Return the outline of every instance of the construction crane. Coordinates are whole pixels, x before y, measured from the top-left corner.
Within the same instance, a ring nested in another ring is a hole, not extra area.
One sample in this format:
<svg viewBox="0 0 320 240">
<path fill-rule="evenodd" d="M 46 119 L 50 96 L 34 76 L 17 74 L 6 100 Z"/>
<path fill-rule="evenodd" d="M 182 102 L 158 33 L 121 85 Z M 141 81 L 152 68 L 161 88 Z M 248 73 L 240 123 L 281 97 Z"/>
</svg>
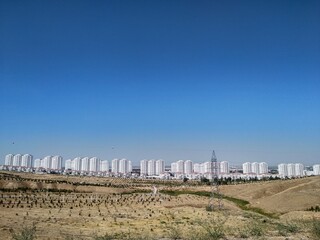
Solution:
<svg viewBox="0 0 320 240">
<path fill-rule="evenodd" d="M 211 190 L 211 194 L 208 206 L 207 205 L 207 209 L 208 211 L 221 210 L 222 208 L 222 196 L 220 192 L 219 185 L 219 163 L 217 162 L 217 158 L 214 150 L 213 150 L 210 164 Z"/>
</svg>

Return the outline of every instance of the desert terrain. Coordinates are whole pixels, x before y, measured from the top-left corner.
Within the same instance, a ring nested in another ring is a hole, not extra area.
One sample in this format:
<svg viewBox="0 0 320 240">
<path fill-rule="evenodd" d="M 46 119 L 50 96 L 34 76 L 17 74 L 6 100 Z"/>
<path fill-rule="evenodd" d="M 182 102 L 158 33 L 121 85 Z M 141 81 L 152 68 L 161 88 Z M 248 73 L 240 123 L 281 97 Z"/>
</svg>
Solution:
<svg viewBox="0 0 320 240">
<path fill-rule="evenodd" d="M 280 180 L 233 185 L 224 185 L 220 187 L 223 197 L 221 201 L 223 209 L 219 210 L 216 203 L 214 211 L 207 211 L 211 187 L 192 182 L 107 178 L 28 174 L 24 173 L 0 172 L 0 239 L 16 239 L 26 230 L 32 231 L 37 239 L 214 239 L 318 239 L 320 229 L 320 212 L 306 210 L 320 205 L 320 176 L 289 180 Z M 155 195 L 152 190 L 155 185 L 158 191 Z"/>
</svg>

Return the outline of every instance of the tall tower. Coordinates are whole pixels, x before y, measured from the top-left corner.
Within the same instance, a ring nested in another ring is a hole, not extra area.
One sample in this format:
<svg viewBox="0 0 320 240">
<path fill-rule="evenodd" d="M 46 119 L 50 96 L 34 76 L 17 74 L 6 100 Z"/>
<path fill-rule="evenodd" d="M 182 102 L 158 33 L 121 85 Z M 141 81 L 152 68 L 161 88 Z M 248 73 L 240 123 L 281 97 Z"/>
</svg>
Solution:
<svg viewBox="0 0 320 240">
<path fill-rule="evenodd" d="M 215 156 L 215 152 L 213 149 L 210 165 L 211 169 L 210 173 L 211 177 L 211 194 L 208 206 L 207 205 L 207 209 L 208 211 L 221 210 L 222 208 L 222 196 L 220 192 L 219 185 L 219 164 L 217 161 L 216 154 Z"/>
</svg>

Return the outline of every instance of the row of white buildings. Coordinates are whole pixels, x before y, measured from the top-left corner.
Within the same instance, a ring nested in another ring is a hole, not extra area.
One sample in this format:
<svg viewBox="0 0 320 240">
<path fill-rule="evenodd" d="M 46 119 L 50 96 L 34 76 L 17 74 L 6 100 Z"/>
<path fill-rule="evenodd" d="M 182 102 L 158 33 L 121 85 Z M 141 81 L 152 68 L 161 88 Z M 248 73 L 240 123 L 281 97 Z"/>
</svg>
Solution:
<svg viewBox="0 0 320 240">
<path fill-rule="evenodd" d="M 107 160 L 100 160 L 99 158 L 95 157 L 90 157 L 92 158 L 86 157 L 77 157 L 73 159 L 67 159 L 65 163 L 65 168 L 66 170 L 70 170 L 73 172 L 92 173 L 96 173 L 100 172 L 105 173 L 109 173 L 110 168 L 109 161 Z M 111 173 L 116 174 L 127 174 L 132 172 L 132 165 L 131 161 L 124 158 L 120 159 L 113 159 L 111 162 Z"/>
<path fill-rule="evenodd" d="M 14 168 L 32 168 L 32 167 L 36 168 L 40 168 L 56 170 L 61 170 L 62 168 L 62 157 L 60 156 L 47 156 L 42 159 L 35 159 L 33 162 L 33 156 L 30 154 L 9 154 L 5 156 L 5 166 L 8 166 Z"/>
<path fill-rule="evenodd" d="M 177 175 L 181 175 L 202 174 L 210 174 L 211 172 L 211 163 L 210 161 L 202 163 L 194 163 L 190 160 L 178 160 L 178 161 L 171 163 L 171 172 Z M 219 175 L 228 174 L 230 170 L 229 169 L 229 164 L 226 160 L 221 162 L 217 162 L 217 170 Z"/>
<path fill-rule="evenodd" d="M 287 163 L 282 163 L 278 165 L 278 173 L 280 177 L 300 177 L 305 176 L 304 165 L 300 163 L 293 163 L 285 164 Z"/>
<path fill-rule="evenodd" d="M 267 163 L 263 162 L 258 163 L 258 162 L 246 162 L 242 164 L 243 174 L 252 174 L 257 175 L 268 174 L 268 167 Z"/>
<path fill-rule="evenodd" d="M 145 159 L 140 161 L 140 175 L 143 176 L 159 176 L 165 173 L 165 164 L 164 160 L 160 159 L 156 160 L 154 159 L 147 160 Z"/>
</svg>

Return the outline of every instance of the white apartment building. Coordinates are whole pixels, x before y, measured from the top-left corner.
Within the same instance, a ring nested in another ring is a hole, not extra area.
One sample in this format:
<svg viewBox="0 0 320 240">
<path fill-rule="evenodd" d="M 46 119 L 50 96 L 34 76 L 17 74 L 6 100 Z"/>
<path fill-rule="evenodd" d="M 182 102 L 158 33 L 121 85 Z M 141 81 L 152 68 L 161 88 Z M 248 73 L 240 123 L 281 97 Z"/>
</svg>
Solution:
<svg viewBox="0 0 320 240">
<path fill-rule="evenodd" d="M 35 159 L 34 162 L 34 168 L 40 168 L 41 166 L 41 159 Z"/>
<path fill-rule="evenodd" d="M 263 162 L 259 163 L 259 173 L 262 174 L 268 174 L 268 167 L 267 163 Z"/>
<path fill-rule="evenodd" d="M 229 174 L 230 170 L 229 166 L 229 162 L 225 161 L 221 161 L 223 162 L 220 162 L 220 174 Z"/>
<path fill-rule="evenodd" d="M 75 167 L 71 165 L 74 165 L 72 163 L 74 162 L 70 159 L 67 159 L 65 162 L 65 169 L 67 170 L 68 169 L 73 170 L 74 168 Z"/>
<path fill-rule="evenodd" d="M 176 173 L 177 171 L 177 164 L 178 163 L 175 162 L 171 163 L 171 171 L 172 173 Z"/>
<path fill-rule="evenodd" d="M 313 165 L 313 174 L 316 175 L 320 175 L 320 164 L 315 164 L 317 165 Z"/>
<path fill-rule="evenodd" d="M 13 161 L 12 166 L 20 166 L 21 165 L 22 155 L 21 154 L 17 154 L 13 156 Z"/>
<path fill-rule="evenodd" d="M 80 172 L 81 170 L 82 163 L 82 159 L 81 157 L 77 157 L 73 159 L 71 165 L 71 169 L 77 172 Z"/>
<path fill-rule="evenodd" d="M 81 171 L 84 172 L 88 172 L 89 170 L 89 157 L 85 157 L 81 159 Z"/>
<path fill-rule="evenodd" d="M 100 171 L 103 172 L 109 172 L 109 162 L 106 160 L 102 160 L 100 163 Z"/>
<path fill-rule="evenodd" d="M 259 173 L 259 163 L 258 162 L 254 162 L 252 163 L 251 164 L 251 173 L 253 173 L 259 175 L 260 171 Z"/>
<path fill-rule="evenodd" d="M 111 172 L 115 174 L 119 173 L 119 161 L 121 160 L 117 159 L 113 159 L 111 165 Z"/>
<path fill-rule="evenodd" d="M 24 154 L 21 159 L 21 167 L 25 167 L 28 168 L 32 167 L 32 164 L 33 156 L 29 154 Z"/>
<path fill-rule="evenodd" d="M 284 177 L 288 176 L 288 168 L 287 164 L 282 163 L 278 165 L 278 174 L 281 176 L 279 177 Z"/>
<path fill-rule="evenodd" d="M 125 174 L 130 173 L 132 170 L 132 166 L 131 161 L 123 158 L 124 159 L 120 159 L 119 162 L 119 169 L 118 173 Z"/>
<path fill-rule="evenodd" d="M 190 160 L 186 160 L 184 163 L 184 174 L 185 174 L 189 175 L 193 173 L 193 162 Z"/>
<path fill-rule="evenodd" d="M 196 174 L 199 174 L 200 172 L 200 163 L 194 163 L 193 165 L 194 171 L 192 171 Z"/>
<path fill-rule="evenodd" d="M 57 170 L 61 170 L 62 166 L 62 157 L 57 155 L 58 156 L 53 156 L 52 159 L 51 165 L 51 169 Z"/>
<path fill-rule="evenodd" d="M 5 165 L 8 166 L 12 166 L 13 164 L 13 159 L 14 155 L 12 154 L 7 154 L 5 157 Z"/>
<path fill-rule="evenodd" d="M 248 174 L 252 173 L 251 163 L 250 162 L 246 162 L 242 165 L 243 167 L 243 174 Z"/>
<path fill-rule="evenodd" d="M 48 156 L 44 157 L 41 161 L 41 167 L 43 167 L 45 169 L 50 169 L 52 165 L 52 156 Z"/>
<path fill-rule="evenodd" d="M 140 163 L 140 174 L 141 176 L 145 176 L 148 175 L 148 160 L 144 159 L 145 160 L 141 160 Z"/>
<path fill-rule="evenodd" d="M 295 172 L 296 176 L 300 176 L 298 177 L 303 176 L 304 176 L 304 165 L 300 163 L 296 163 L 295 166 Z"/>
<path fill-rule="evenodd" d="M 149 160 L 148 159 L 147 171 L 147 175 L 150 176 L 156 175 L 156 161 L 153 159 Z"/>
<path fill-rule="evenodd" d="M 96 157 L 93 157 L 89 159 L 89 171 L 92 172 L 98 172 L 100 169 L 100 159 Z"/>
<path fill-rule="evenodd" d="M 160 159 L 158 159 L 157 161 L 156 159 L 156 164 L 155 175 L 159 176 L 160 175 L 164 173 L 165 171 L 165 164 L 164 160 Z"/>
<path fill-rule="evenodd" d="M 295 168 L 296 170 L 295 165 L 296 164 L 290 163 L 288 164 L 287 165 L 288 173 L 288 177 L 295 177 L 296 175 Z"/>
</svg>

